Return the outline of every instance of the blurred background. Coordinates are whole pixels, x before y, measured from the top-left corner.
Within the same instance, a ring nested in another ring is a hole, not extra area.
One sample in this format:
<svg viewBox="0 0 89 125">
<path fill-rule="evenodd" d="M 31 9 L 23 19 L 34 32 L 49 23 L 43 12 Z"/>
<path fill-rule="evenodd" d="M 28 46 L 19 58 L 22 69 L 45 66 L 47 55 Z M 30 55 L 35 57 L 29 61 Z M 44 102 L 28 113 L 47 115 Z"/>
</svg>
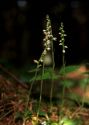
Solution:
<svg viewBox="0 0 89 125">
<path fill-rule="evenodd" d="M 89 5 L 87 1 L 82 2 L 78 0 L 27 0 L 4 0 L 0 1 L 0 60 L 1 64 L 4 61 L 12 63 L 15 67 L 23 67 L 23 65 L 31 64 L 33 63 L 33 59 L 38 59 L 43 49 L 43 44 L 42 46 L 43 40 L 43 31 L 45 22 L 45 18 L 48 13 L 51 20 L 53 33 L 53 35 L 56 37 L 60 39 L 58 34 L 59 32 L 60 23 L 63 22 L 64 24 L 64 29 L 67 36 L 65 39 L 65 44 L 69 47 L 66 51 L 65 57 L 67 66 L 68 65 L 73 64 L 78 64 L 82 62 L 88 62 L 89 60 L 89 31 Z M 54 47 L 55 53 L 54 51 L 55 57 L 55 62 L 57 67 L 60 67 L 62 63 L 62 56 L 61 47 L 58 46 L 58 41 L 54 43 Z"/>
</svg>

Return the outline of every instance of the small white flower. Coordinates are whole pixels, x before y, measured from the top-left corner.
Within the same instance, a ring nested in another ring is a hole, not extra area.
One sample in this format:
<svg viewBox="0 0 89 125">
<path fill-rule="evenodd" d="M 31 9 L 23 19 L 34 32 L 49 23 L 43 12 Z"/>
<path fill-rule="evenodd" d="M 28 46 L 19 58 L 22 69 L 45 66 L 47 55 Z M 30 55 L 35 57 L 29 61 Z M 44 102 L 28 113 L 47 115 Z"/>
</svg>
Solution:
<svg viewBox="0 0 89 125">
<path fill-rule="evenodd" d="M 59 43 L 59 45 L 62 45 L 62 43 Z"/>
<path fill-rule="evenodd" d="M 64 38 L 63 38 L 60 40 L 64 41 Z"/>
<path fill-rule="evenodd" d="M 50 33 L 49 38 L 53 38 L 53 35 L 51 34 Z"/>
<path fill-rule="evenodd" d="M 58 42 L 62 43 L 62 40 L 61 40 Z"/>
<path fill-rule="evenodd" d="M 44 34 L 46 31 L 47 30 L 43 30 Z"/>
<path fill-rule="evenodd" d="M 44 37 L 43 41 L 45 42 L 46 40 Z"/>
<path fill-rule="evenodd" d="M 33 60 L 35 64 L 36 62 L 38 65 L 39 61 L 35 60 Z"/>
<path fill-rule="evenodd" d="M 65 46 L 63 47 L 67 48 L 69 47 Z"/>
<path fill-rule="evenodd" d="M 47 50 L 44 50 L 43 53 L 45 56 L 47 54 Z"/>
<path fill-rule="evenodd" d="M 38 60 L 41 62 L 43 62 L 43 59 Z"/>
<path fill-rule="evenodd" d="M 55 37 L 53 37 L 53 40 L 56 41 L 58 39 Z"/>
<path fill-rule="evenodd" d="M 46 121 L 44 121 L 40 124 L 43 125 L 47 125 Z"/>
<path fill-rule="evenodd" d="M 47 40 L 47 44 L 50 44 L 51 43 L 50 40 Z"/>
<path fill-rule="evenodd" d="M 45 48 L 47 45 L 45 42 L 44 44 Z"/>
<path fill-rule="evenodd" d="M 50 48 L 49 46 L 47 49 L 48 51 L 52 49 Z"/>
<path fill-rule="evenodd" d="M 63 49 L 62 52 L 65 53 L 65 49 Z"/>
<path fill-rule="evenodd" d="M 50 31 L 49 30 L 47 34 L 50 35 Z"/>
<path fill-rule="evenodd" d="M 67 36 L 65 33 L 64 36 Z"/>
</svg>

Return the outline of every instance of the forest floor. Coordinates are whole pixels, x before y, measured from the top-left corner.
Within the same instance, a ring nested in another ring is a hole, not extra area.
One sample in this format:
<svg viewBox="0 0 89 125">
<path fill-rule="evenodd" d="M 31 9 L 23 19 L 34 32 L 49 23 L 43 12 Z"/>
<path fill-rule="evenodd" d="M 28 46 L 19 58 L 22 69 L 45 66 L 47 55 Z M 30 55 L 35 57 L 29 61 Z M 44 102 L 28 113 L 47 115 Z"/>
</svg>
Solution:
<svg viewBox="0 0 89 125">
<path fill-rule="evenodd" d="M 62 108 L 60 103 L 54 104 L 53 104 L 50 109 L 50 105 L 49 102 L 47 102 L 43 101 L 40 105 L 41 111 L 39 116 L 37 116 L 36 111 L 38 101 L 36 99 L 32 98 L 28 101 L 28 95 L 29 91 L 27 85 L 26 86 L 23 84 L 16 81 L 16 77 L 14 81 L 14 79 L 10 79 L 4 75 L 1 74 L 0 77 L 0 125 L 36 125 L 36 121 L 38 121 L 39 125 L 46 125 L 42 123 L 45 121 L 51 121 L 51 123 L 45 124 L 47 125 L 52 123 L 52 125 L 58 125 L 58 120 L 59 121 L 61 121 L 59 124 L 60 125 L 89 125 L 89 106 L 82 106 L 74 104 L 72 104 L 68 105 L 67 101 L 70 101 L 68 100 L 67 99 Z M 61 120 L 63 116 L 63 118 L 74 119 L 72 120 L 77 119 L 81 121 L 81 122 L 72 123 L 72 122 L 67 120 L 68 123 L 62 121 Z"/>
</svg>

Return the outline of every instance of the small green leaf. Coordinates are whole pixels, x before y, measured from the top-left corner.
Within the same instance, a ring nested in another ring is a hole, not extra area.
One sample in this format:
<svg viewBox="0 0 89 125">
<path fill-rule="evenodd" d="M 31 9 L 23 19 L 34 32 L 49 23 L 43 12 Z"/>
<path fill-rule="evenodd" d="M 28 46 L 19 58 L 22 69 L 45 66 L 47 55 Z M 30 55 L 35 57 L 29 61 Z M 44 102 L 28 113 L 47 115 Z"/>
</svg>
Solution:
<svg viewBox="0 0 89 125">
<path fill-rule="evenodd" d="M 74 85 L 73 81 L 69 80 L 63 80 L 59 83 L 62 85 L 67 88 L 73 87 Z"/>
<path fill-rule="evenodd" d="M 41 117 L 45 117 L 46 116 L 46 112 L 41 111 L 40 110 L 38 115 Z"/>
<path fill-rule="evenodd" d="M 23 113 L 23 116 L 26 118 L 30 117 L 32 114 L 32 113 L 29 109 L 25 109 Z"/>
<path fill-rule="evenodd" d="M 39 73 L 38 71 L 38 76 L 37 74 L 36 79 L 34 76 L 31 80 L 30 78 L 30 82 L 36 80 L 40 80 L 44 79 L 42 80 L 51 79 L 58 79 L 59 77 L 59 76 L 55 74 L 52 68 L 45 68 L 44 71 L 44 73 L 42 77 L 42 72 Z M 42 71 L 42 70 L 41 69 L 41 71 Z"/>
<path fill-rule="evenodd" d="M 69 65 L 71 66 L 66 66 L 65 69 L 62 67 L 59 72 L 59 73 L 63 75 L 64 74 L 64 70 L 65 70 L 65 74 L 69 73 L 70 72 L 74 71 L 80 67 L 79 65 Z"/>
<path fill-rule="evenodd" d="M 51 125 L 60 125 L 56 122 L 52 122 Z"/>
<path fill-rule="evenodd" d="M 81 82 L 79 84 L 81 88 L 85 89 L 89 83 L 89 79 L 87 78 L 85 78 L 79 81 Z"/>
</svg>

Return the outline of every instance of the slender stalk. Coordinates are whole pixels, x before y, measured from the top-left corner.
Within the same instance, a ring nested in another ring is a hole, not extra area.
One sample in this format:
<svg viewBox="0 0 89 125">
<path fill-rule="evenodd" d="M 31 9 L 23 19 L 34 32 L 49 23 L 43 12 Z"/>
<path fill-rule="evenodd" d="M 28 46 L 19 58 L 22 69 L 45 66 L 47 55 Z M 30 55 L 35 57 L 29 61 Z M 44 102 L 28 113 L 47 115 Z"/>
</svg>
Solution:
<svg viewBox="0 0 89 125">
<path fill-rule="evenodd" d="M 63 60 L 63 75 L 65 75 L 65 53 L 63 53 L 62 62 Z M 62 95 L 62 108 L 64 106 L 64 102 L 65 90 L 65 86 L 63 86 Z"/>
<path fill-rule="evenodd" d="M 43 81 L 44 69 L 44 62 L 43 64 L 42 71 L 42 75 L 40 88 L 40 94 L 39 101 L 37 114 L 37 119 L 39 114 L 41 104 L 42 98 L 42 93 Z"/>
<path fill-rule="evenodd" d="M 51 85 L 50 98 L 50 112 L 52 108 L 52 102 L 53 92 L 54 82 L 53 78 L 55 65 L 54 55 L 54 51 L 53 42 L 53 40 L 51 44 L 52 46 L 52 74 Z"/>
<path fill-rule="evenodd" d="M 27 104 L 26 108 L 28 108 L 29 103 L 30 99 L 30 97 L 33 85 L 35 82 L 37 75 L 39 66 L 38 65 L 37 63 L 37 67 L 35 72 L 34 79 L 31 84 L 30 88 L 28 92 Z"/>
<path fill-rule="evenodd" d="M 62 55 L 63 53 L 62 60 L 62 64 L 63 72 L 63 76 L 65 76 L 65 51 L 66 53 L 65 49 L 69 47 L 65 46 L 65 36 L 67 36 L 66 33 L 65 35 L 64 26 L 62 22 L 61 21 L 61 25 L 59 29 L 60 30 L 59 35 L 60 33 L 60 38 L 61 38 L 59 42 L 59 45 L 63 46 L 62 47 Z M 65 90 L 65 85 L 63 86 L 62 95 L 62 106 L 61 104 L 62 108 L 64 106 L 64 102 Z M 64 80 L 64 82 L 65 82 L 65 81 Z"/>
</svg>

